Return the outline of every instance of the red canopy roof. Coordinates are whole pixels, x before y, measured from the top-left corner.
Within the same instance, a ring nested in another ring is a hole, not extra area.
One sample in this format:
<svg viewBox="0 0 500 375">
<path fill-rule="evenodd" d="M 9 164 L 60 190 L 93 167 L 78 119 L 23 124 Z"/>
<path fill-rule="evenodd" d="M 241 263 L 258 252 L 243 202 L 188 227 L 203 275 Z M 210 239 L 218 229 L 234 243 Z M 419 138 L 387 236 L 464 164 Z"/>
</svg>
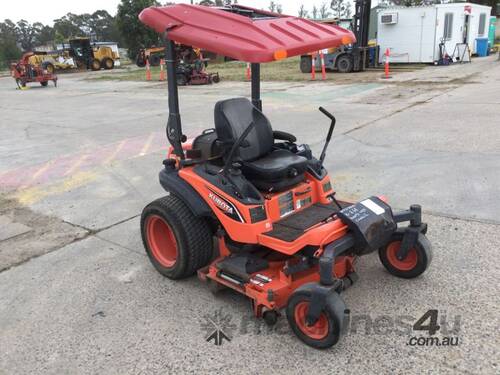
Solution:
<svg viewBox="0 0 500 375">
<path fill-rule="evenodd" d="M 355 38 L 352 32 L 337 26 L 318 23 L 306 19 L 267 12 L 247 7 L 239 6 L 234 8 L 253 13 L 252 17 L 243 15 L 219 8 L 182 4 L 163 7 L 151 7 L 143 10 L 139 16 L 141 21 L 161 34 L 168 28 L 168 38 L 183 44 L 197 47 L 242 61 L 253 62 L 270 62 L 281 58 L 294 56 L 355 42 Z"/>
</svg>

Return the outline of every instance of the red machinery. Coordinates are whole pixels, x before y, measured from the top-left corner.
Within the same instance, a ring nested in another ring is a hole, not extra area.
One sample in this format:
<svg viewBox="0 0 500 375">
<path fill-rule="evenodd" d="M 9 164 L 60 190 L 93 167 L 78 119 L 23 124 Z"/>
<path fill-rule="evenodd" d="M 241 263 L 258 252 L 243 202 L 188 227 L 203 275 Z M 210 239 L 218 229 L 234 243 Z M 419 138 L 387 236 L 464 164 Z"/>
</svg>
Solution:
<svg viewBox="0 0 500 375">
<path fill-rule="evenodd" d="M 30 57 L 34 56 L 34 52 L 26 52 L 17 63 L 11 63 L 11 75 L 15 80 L 19 88 L 23 88 L 26 87 L 26 84 L 32 82 L 39 82 L 41 86 L 46 87 L 49 81 L 53 81 L 55 86 L 57 86 L 57 76 L 46 69 L 42 66 L 29 63 Z"/>
<path fill-rule="evenodd" d="M 205 69 L 208 59 L 204 59 L 200 49 L 184 45 L 176 45 L 176 52 L 178 57 L 176 67 L 176 74 L 177 84 L 182 86 L 185 85 L 202 85 L 216 83 L 220 82 L 220 78 L 218 73 L 209 73 L 205 71 Z"/>
</svg>

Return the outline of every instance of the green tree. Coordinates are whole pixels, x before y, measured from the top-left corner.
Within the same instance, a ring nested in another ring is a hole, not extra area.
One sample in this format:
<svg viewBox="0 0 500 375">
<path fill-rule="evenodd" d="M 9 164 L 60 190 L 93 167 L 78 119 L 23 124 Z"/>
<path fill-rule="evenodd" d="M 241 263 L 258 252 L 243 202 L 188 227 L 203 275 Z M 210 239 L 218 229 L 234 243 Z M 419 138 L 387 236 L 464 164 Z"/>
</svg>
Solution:
<svg viewBox="0 0 500 375">
<path fill-rule="evenodd" d="M 298 11 L 298 17 L 304 18 L 308 18 L 308 12 L 305 8 L 304 4 L 301 4 Z"/>
<path fill-rule="evenodd" d="M 90 15 L 86 20 L 88 29 L 89 29 L 91 34 L 99 41 L 112 41 L 121 42 L 121 36 L 119 32 L 115 18 L 110 15 L 106 10 L 98 10 Z"/>
<path fill-rule="evenodd" d="M 17 22 L 15 30 L 16 34 L 16 38 L 21 47 L 24 51 L 28 51 L 32 50 L 36 42 L 36 38 L 40 31 L 43 26 L 41 23 L 37 23 L 31 24 L 25 20 L 21 20 Z"/>
<path fill-rule="evenodd" d="M 21 56 L 21 50 L 17 47 L 16 26 L 11 20 L 7 19 L 0 23 L 0 66 L 4 68 L 8 67 L 9 62 L 16 60 Z"/>
<path fill-rule="evenodd" d="M 275 1 L 271 0 L 268 7 L 269 11 L 277 13 L 282 13 L 282 5 L 279 3 Z"/>
<path fill-rule="evenodd" d="M 60 36 L 64 39 L 68 39 L 73 37 L 82 36 L 82 30 L 80 29 L 81 23 L 77 14 L 69 13 L 64 16 L 58 19 L 54 20 L 54 30 L 56 35 Z"/>
<path fill-rule="evenodd" d="M 328 4 L 325 2 L 323 2 L 320 7 L 319 10 L 319 18 L 321 19 L 325 19 L 329 17 L 330 16 L 330 12 L 328 8 Z"/>
<path fill-rule="evenodd" d="M 51 27 L 46 25 L 42 25 L 39 29 L 39 31 L 37 35 L 36 36 L 36 46 L 45 45 L 50 43 L 54 41 L 55 39 L 55 30 Z"/>
<path fill-rule="evenodd" d="M 319 11 L 316 5 L 313 5 L 312 12 L 312 18 L 314 19 L 318 19 Z"/>
<path fill-rule="evenodd" d="M 147 47 L 160 44 L 160 36 L 153 30 L 142 24 L 138 18 L 139 13 L 145 8 L 152 6 L 159 6 L 158 2 L 154 0 L 122 0 L 118 6 L 117 21 L 117 25 L 128 51 L 129 57 L 134 60 L 140 48 Z"/>
<path fill-rule="evenodd" d="M 54 21 L 54 36 L 58 39 L 68 39 L 79 36 L 87 36 L 98 41 L 115 41 L 119 43 L 121 42 L 121 35 L 118 28 L 116 19 L 105 10 L 98 10 L 91 14 L 87 13 L 76 15 L 78 14 L 69 13 L 62 17 Z"/>
</svg>

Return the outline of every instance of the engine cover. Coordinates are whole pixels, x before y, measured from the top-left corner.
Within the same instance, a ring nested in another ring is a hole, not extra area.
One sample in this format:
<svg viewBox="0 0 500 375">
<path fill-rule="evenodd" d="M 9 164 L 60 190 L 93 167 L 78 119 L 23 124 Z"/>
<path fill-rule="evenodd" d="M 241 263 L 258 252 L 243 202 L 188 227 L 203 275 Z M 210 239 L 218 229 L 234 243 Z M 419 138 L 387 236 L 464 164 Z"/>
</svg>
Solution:
<svg viewBox="0 0 500 375">
<path fill-rule="evenodd" d="M 371 197 L 345 208 L 338 212 L 338 216 L 344 224 L 346 224 L 355 237 L 355 251 L 360 255 L 374 251 L 383 246 L 388 242 L 393 232 L 397 229 L 397 225 L 394 219 L 391 207 L 377 197 Z"/>
</svg>

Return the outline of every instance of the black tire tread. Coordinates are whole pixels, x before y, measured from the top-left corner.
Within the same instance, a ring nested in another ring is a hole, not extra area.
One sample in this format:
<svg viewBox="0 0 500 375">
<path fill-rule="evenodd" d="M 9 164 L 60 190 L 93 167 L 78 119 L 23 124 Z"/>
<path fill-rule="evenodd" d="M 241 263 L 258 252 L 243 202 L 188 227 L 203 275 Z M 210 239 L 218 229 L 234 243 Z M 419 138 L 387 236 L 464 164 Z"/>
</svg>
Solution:
<svg viewBox="0 0 500 375">
<path fill-rule="evenodd" d="M 298 338 L 306 344 L 317 349 L 326 349 L 337 344 L 341 336 L 342 332 L 343 317 L 345 309 L 345 304 L 341 296 L 337 293 L 333 293 L 328 296 L 325 307 L 323 311 L 329 320 L 329 324 L 334 327 L 327 337 L 321 340 L 316 340 L 309 337 L 302 333 L 295 323 L 294 314 L 294 310 L 297 303 L 301 301 L 311 301 L 311 284 L 304 284 L 304 285 L 295 290 L 289 299 L 286 309 L 286 313 L 287 319 L 292 330 Z"/>
<path fill-rule="evenodd" d="M 177 238 L 179 250 L 185 252 L 187 256 L 185 264 L 181 266 L 181 271 L 174 275 L 168 275 L 168 277 L 175 279 L 187 277 L 192 275 L 200 268 L 205 267 L 212 258 L 213 250 L 212 235 L 209 225 L 204 219 L 196 217 L 180 198 L 172 194 L 169 194 L 150 203 L 143 211 L 143 217 L 141 221 L 141 229 L 144 224 L 144 214 L 153 208 L 161 212 L 164 211 L 169 217 L 169 224 L 174 232 L 179 233 L 182 238 Z M 148 246 L 144 237 L 143 237 L 144 247 Z"/>
<path fill-rule="evenodd" d="M 417 243 L 415 246 L 419 257 L 421 257 L 423 253 L 424 258 L 419 260 L 418 264 L 413 270 L 405 271 L 398 270 L 391 266 L 385 254 L 389 244 L 395 241 L 402 241 L 405 232 L 396 231 L 393 235 L 390 241 L 386 245 L 379 249 L 379 259 L 389 273 L 397 277 L 409 279 L 417 277 L 424 273 L 428 268 L 431 263 L 433 257 L 432 246 L 429 240 L 424 234 L 420 233 L 418 237 Z"/>
<path fill-rule="evenodd" d="M 353 71 L 353 63 L 352 59 L 349 55 L 346 54 L 340 55 L 337 60 L 337 68 L 339 72 L 344 73 L 348 73 Z M 348 67 L 346 70 L 340 69 L 340 62 L 344 60 L 349 61 Z"/>
</svg>

